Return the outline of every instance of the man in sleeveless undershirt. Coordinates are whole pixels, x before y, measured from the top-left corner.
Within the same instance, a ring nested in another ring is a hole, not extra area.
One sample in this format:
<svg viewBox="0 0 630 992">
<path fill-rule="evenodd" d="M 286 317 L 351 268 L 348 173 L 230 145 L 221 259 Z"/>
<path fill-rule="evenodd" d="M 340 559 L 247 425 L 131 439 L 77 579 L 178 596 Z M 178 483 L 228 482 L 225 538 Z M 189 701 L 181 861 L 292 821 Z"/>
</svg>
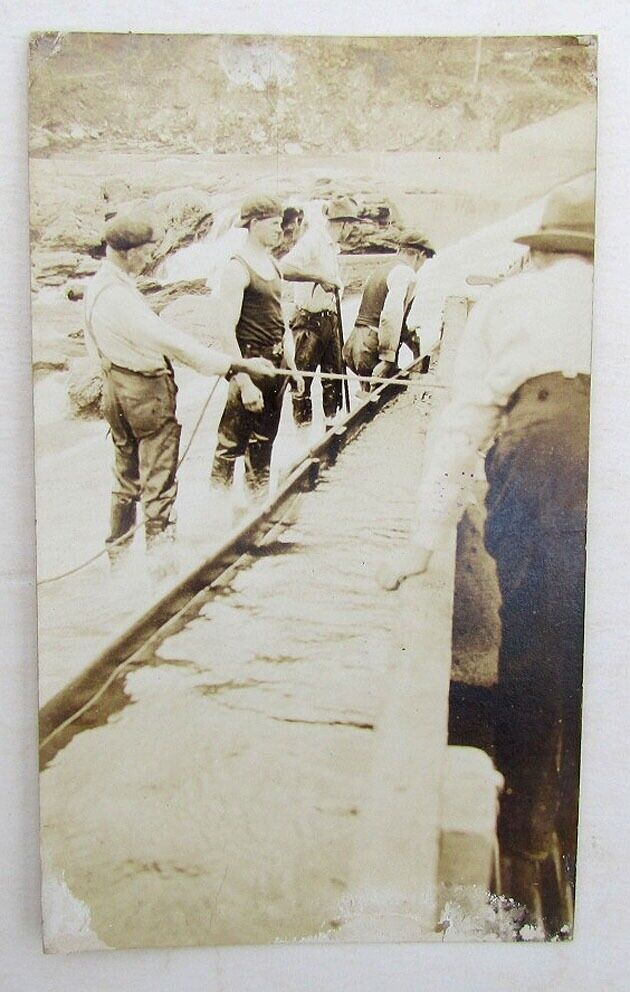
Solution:
<svg viewBox="0 0 630 992">
<path fill-rule="evenodd" d="M 292 335 L 285 327 L 281 304 L 282 276 L 271 250 L 278 244 L 282 231 L 283 206 L 275 197 L 258 195 L 244 200 L 240 213 L 240 225 L 248 231 L 243 248 L 232 256 L 224 270 L 218 292 L 222 337 L 228 350 L 242 358 L 265 358 L 276 366 L 294 369 L 293 385 L 297 393 L 303 390 L 303 381 L 296 370 Z M 211 475 L 213 484 L 231 488 L 236 458 L 245 458 L 245 480 L 252 495 L 264 495 L 268 484 L 273 446 L 278 431 L 284 391 L 288 379 L 284 376 L 262 377 L 239 373 L 231 377 L 227 400 L 218 430 L 218 439 Z"/>
</svg>

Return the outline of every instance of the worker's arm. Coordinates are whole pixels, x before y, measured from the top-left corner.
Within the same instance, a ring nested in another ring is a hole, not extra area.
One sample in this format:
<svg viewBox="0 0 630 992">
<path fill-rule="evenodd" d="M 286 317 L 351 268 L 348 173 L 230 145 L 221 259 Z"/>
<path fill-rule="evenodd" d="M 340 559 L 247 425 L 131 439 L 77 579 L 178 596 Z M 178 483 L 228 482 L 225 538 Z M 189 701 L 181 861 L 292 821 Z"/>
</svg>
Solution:
<svg viewBox="0 0 630 992">
<path fill-rule="evenodd" d="M 413 300 L 406 319 L 406 326 L 411 333 L 415 332 L 422 344 L 423 355 L 432 354 L 437 348 L 442 338 L 444 302 L 450 295 L 462 295 L 456 288 L 447 260 L 436 258 L 427 261 L 416 275 Z"/>
<path fill-rule="evenodd" d="M 331 278 L 315 270 L 309 271 L 301 271 L 289 264 L 284 259 L 280 261 L 279 266 L 285 280 L 292 282 L 309 282 L 319 284 L 325 292 L 333 292 L 342 288 L 339 280 Z"/>
<path fill-rule="evenodd" d="M 119 289 L 115 287 L 103 294 L 102 305 L 107 307 L 109 317 L 122 337 L 128 337 L 129 343 L 178 361 L 193 368 L 202 374 L 223 376 L 229 371 L 231 364 L 231 357 L 217 350 L 210 349 L 154 313 L 140 294 L 131 289 Z"/>
<path fill-rule="evenodd" d="M 248 370 L 261 374 L 268 374 L 271 366 L 261 360 L 254 365 L 241 357 L 240 353 L 234 355 L 210 349 L 154 313 L 141 295 L 132 289 L 119 289 L 115 287 L 107 291 L 106 303 L 109 315 L 119 329 L 129 328 L 129 343 L 141 346 L 187 365 L 204 375 L 224 376 L 230 371 Z M 119 330 L 120 334 L 124 335 L 124 330 Z"/>
<path fill-rule="evenodd" d="M 294 373 L 293 378 L 293 390 L 296 395 L 300 395 L 304 393 L 305 386 L 303 377 L 300 373 L 296 365 L 295 358 L 295 345 L 293 335 L 290 328 L 285 328 L 285 332 L 283 338 L 283 352 L 284 364 Z"/>
<path fill-rule="evenodd" d="M 218 294 L 218 308 L 221 340 L 225 343 L 226 350 L 238 363 L 243 361 L 236 335 L 236 329 L 240 317 L 243 301 L 243 294 L 249 283 L 249 275 L 244 265 L 236 259 L 231 259 L 226 266 L 221 277 Z M 239 388 L 244 406 L 252 412 L 259 412 L 263 406 L 262 394 L 245 371 L 240 371 L 233 377 Z"/>
<path fill-rule="evenodd" d="M 394 364 L 399 346 L 405 307 L 405 302 L 411 280 L 415 278 L 413 271 L 407 266 L 402 264 L 392 269 L 388 276 L 387 283 L 388 290 L 381 314 L 378 327 L 379 357 L 380 363 Z"/>
<path fill-rule="evenodd" d="M 278 263 L 283 276 L 287 281 L 296 282 L 307 282 L 318 283 L 327 293 L 342 288 L 335 265 L 330 264 L 333 259 L 334 250 L 331 245 L 325 242 L 321 233 L 319 237 L 308 231 Z M 331 254 L 331 258 L 326 257 Z"/>
<path fill-rule="evenodd" d="M 452 388 L 452 398 L 428 436 L 422 478 L 418 496 L 416 518 L 407 547 L 395 558 L 381 569 L 378 578 L 383 588 L 394 589 L 408 576 L 425 572 L 433 553 L 453 530 L 467 505 L 470 486 L 474 478 L 478 453 L 489 445 L 497 430 L 506 397 L 501 397 L 491 382 L 493 362 L 489 345 L 493 333 L 486 334 L 487 308 L 480 302 L 474 309 L 466 325 L 456 360 Z"/>
</svg>

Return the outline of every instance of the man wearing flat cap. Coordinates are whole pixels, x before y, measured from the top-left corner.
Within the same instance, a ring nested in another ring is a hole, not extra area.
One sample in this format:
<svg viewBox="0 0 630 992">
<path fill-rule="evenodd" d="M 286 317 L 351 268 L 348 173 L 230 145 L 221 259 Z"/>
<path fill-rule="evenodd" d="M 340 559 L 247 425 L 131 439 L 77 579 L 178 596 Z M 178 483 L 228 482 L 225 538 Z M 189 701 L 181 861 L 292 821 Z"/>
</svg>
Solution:
<svg viewBox="0 0 630 992">
<path fill-rule="evenodd" d="M 338 258 L 340 241 L 348 229 L 359 222 L 357 202 L 348 196 L 337 195 L 327 203 L 322 214 L 310 218 L 309 227 L 294 247 L 282 260 L 280 264 L 285 279 L 295 284 L 293 293 L 295 312 L 290 322 L 295 341 L 295 357 L 297 368 L 314 373 L 319 367 L 322 373 L 343 373 L 345 369 L 342 356 L 342 337 L 336 300 L 343 290 Z M 323 415 L 330 423 L 342 405 L 342 381 L 323 379 L 322 384 Z M 302 394 L 293 396 L 293 414 L 297 424 L 304 425 L 312 422 L 311 380 L 309 376 Z"/>
<path fill-rule="evenodd" d="M 285 326 L 281 304 L 282 274 L 271 252 L 282 236 L 283 204 L 273 196 L 257 195 L 244 200 L 240 212 L 240 226 L 247 229 L 247 238 L 243 247 L 228 262 L 222 274 L 217 296 L 222 327 L 221 338 L 235 358 L 265 359 L 277 368 L 284 367 L 294 370 L 294 387 L 299 393 L 304 383 L 297 374 L 294 358 L 293 338 Z M 287 380 L 285 376 L 263 377 L 242 372 L 231 378 L 225 407 L 218 429 L 218 439 L 211 476 L 214 485 L 231 489 L 236 459 L 244 456 L 246 485 L 251 496 L 264 496 L 269 479 L 273 446 L 279 427 L 284 391 Z"/>
<path fill-rule="evenodd" d="M 146 543 L 148 547 L 173 534 L 175 501 L 177 490 L 176 474 L 181 429 L 176 416 L 176 391 L 171 360 L 177 360 L 208 376 L 224 376 L 230 372 L 251 371 L 263 375 L 270 370 L 267 362 L 247 361 L 210 350 L 154 314 L 134 284 L 134 277 L 145 269 L 151 256 L 154 231 L 150 220 L 140 216 L 115 216 L 105 228 L 106 258 L 85 293 L 86 347 L 101 366 L 103 378 L 103 413 L 110 427 L 114 448 L 114 486 L 112 494 L 110 532 L 106 542 L 113 561 L 130 542 L 135 524 L 137 501 L 142 500 Z"/>
<path fill-rule="evenodd" d="M 382 265 L 371 274 L 365 285 L 355 325 L 344 347 L 344 358 L 347 365 L 358 375 L 367 376 L 373 375 L 386 376 L 391 374 L 396 367 L 400 345 L 404 342 L 410 346 L 415 357 L 419 357 L 419 345 L 406 328 L 406 319 L 414 298 L 417 274 L 427 260 L 434 256 L 434 252 L 427 238 L 419 231 L 405 230 L 395 239 L 398 249 L 394 257 Z"/>
<path fill-rule="evenodd" d="M 465 482 L 473 476 L 478 452 L 484 451 L 487 482 L 485 544 L 496 563 L 502 602 L 495 736 L 496 762 L 506 781 L 498 827 L 504 867 L 504 892 L 526 906 L 550 933 L 571 922 L 575 866 L 580 752 L 588 442 L 594 238 L 594 175 L 590 174 L 554 190 L 547 199 L 540 228 L 514 240 L 531 248 L 532 267 L 494 287 L 474 308 L 465 329 L 456 362 L 451 398 L 428 444 L 419 501 L 420 513 L 405 551 L 380 572 L 382 586 L 393 590 L 408 576 L 423 573 L 446 534 L 454 528 L 466 504 Z M 548 907 L 541 906 L 541 875 L 549 879 L 555 870 L 558 898 L 549 918 Z"/>
</svg>

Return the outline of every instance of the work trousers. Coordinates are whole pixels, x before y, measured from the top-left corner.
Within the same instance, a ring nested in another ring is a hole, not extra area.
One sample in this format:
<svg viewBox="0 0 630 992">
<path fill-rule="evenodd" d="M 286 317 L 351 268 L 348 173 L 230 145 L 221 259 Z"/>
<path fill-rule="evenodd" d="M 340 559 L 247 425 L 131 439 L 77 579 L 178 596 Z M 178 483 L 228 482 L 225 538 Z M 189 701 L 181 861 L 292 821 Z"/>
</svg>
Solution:
<svg viewBox="0 0 630 992">
<path fill-rule="evenodd" d="M 359 325 L 355 325 L 343 348 L 343 358 L 348 367 L 356 374 L 362 376 L 371 376 L 379 360 L 379 336 L 376 328 Z M 405 344 L 410 348 L 414 360 L 419 359 L 421 352 L 420 343 L 416 332 L 409 331 L 407 327 L 403 326 L 399 343 L 396 354 L 396 364 L 398 364 L 400 345 Z M 420 371 L 427 372 L 429 367 L 429 356 L 425 356 Z M 370 384 L 361 383 L 361 388 L 365 391 L 369 391 Z"/>
<path fill-rule="evenodd" d="M 218 436 L 211 476 L 212 483 L 230 488 L 233 481 L 235 462 L 238 457 L 245 457 L 245 477 L 249 490 L 260 496 L 268 485 L 273 445 L 278 432 L 286 381 L 286 377 L 251 377 L 252 381 L 261 390 L 264 404 L 261 412 L 249 412 L 243 404 L 239 388 L 235 380 L 230 381 L 227 400 L 218 429 Z M 282 362 L 275 349 L 266 351 L 243 348 L 244 357 L 258 356 L 269 358 L 278 368 Z"/>
<path fill-rule="evenodd" d="M 142 500 L 146 540 L 149 544 L 174 522 L 174 506 L 177 490 L 176 474 L 181 428 L 176 418 L 176 386 L 172 374 L 145 375 L 114 366 L 103 374 L 103 414 L 110 427 L 114 448 L 114 486 L 112 491 L 110 533 L 106 543 L 120 547 L 135 525 L 137 501 Z"/>
<path fill-rule="evenodd" d="M 370 376 L 379 361 L 379 345 L 378 332 L 376 328 L 359 325 L 355 325 L 343 349 L 343 358 L 347 366 L 356 374 L 362 376 Z M 368 390 L 369 386 L 362 384 L 362 388 Z"/>
<path fill-rule="evenodd" d="M 322 373 L 340 373 L 344 372 L 338 318 L 335 312 L 325 311 L 314 313 L 298 311 L 291 323 L 295 344 L 295 362 L 299 370 L 314 372 L 319 367 Z M 322 380 L 323 408 L 325 417 L 333 417 L 342 406 L 342 382 L 337 380 Z M 294 394 L 292 398 L 294 419 L 299 424 L 311 423 L 312 417 L 312 407 L 311 392 L 313 380 L 309 377 L 305 379 L 304 393 L 298 396 Z"/>
<path fill-rule="evenodd" d="M 566 379 L 556 373 L 530 379 L 515 393 L 509 406 L 506 425 L 485 460 L 488 484 L 485 544 L 496 562 L 502 601 L 495 740 L 497 763 L 506 783 L 499 819 L 499 837 L 504 852 L 541 860 L 550 854 L 554 831 L 557 835 L 572 879 L 576 851 L 581 720 L 589 399 L 589 376 Z"/>
</svg>

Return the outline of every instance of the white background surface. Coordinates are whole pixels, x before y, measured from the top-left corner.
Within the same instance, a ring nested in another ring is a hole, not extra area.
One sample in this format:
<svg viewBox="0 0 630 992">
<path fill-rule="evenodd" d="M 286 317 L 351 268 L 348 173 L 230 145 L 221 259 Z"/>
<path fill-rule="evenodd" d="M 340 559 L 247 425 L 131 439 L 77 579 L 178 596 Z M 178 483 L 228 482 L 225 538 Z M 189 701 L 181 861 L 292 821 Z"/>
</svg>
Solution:
<svg viewBox="0 0 630 992">
<path fill-rule="evenodd" d="M 1 143 L 0 438 L 3 470 L 1 490 L 2 650 L 0 666 L 0 851 L 0 988 L 5 992 L 198 992 L 315 992 L 333 990 L 372 992 L 511 990 L 590 992 L 626 990 L 630 985 L 627 955 L 629 813 L 627 767 L 628 708 L 628 609 L 630 406 L 629 234 L 630 202 L 630 13 L 622 0 L 488 2 L 483 0 L 354 2 L 210 2 L 139 0 L 4 3 L 1 40 Z M 600 122 L 598 188 L 598 251 L 596 266 L 584 756 L 577 935 L 573 943 L 553 946 L 509 945 L 304 946 L 91 953 L 67 957 L 43 955 L 40 949 L 36 755 L 36 651 L 28 251 L 27 132 L 27 34 L 46 29 L 165 32 L 405 34 L 599 34 Z"/>
</svg>

